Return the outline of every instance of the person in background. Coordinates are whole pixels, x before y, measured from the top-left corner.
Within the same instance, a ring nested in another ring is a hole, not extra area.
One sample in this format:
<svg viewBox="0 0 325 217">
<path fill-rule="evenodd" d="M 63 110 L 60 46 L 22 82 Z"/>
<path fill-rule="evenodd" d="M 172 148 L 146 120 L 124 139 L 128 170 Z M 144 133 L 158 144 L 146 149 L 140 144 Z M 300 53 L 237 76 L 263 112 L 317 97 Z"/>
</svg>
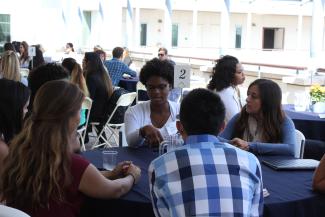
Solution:
<svg viewBox="0 0 325 217">
<path fill-rule="evenodd" d="M 95 45 L 93 49 L 94 53 L 95 52 L 98 50 L 102 50 L 103 52 L 103 48 L 99 45 Z"/>
<path fill-rule="evenodd" d="M 168 50 L 166 48 L 162 47 L 160 47 L 158 51 L 158 56 L 159 60 L 163 61 L 167 61 L 173 65 L 174 66 L 177 64 L 172 60 L 169 58 L 168 54 Z M 178 103 L 181 97 L 182 89 L 180 88 L 172 88 L 168 97 L 169 100 L 173 101 Z"/>
<path fill-rule="evenodd" d="M 140 71 L 140 81 L 146 88 L 150 100 L 136 105 L 128 109 L 125 114 L 125 129 L 127 142 L 129 146 L 139 146 L 143 145 L 158 146 L 166 136 L 177 134 L 176 123 L 176 117 L 179 112 L 179 104 L 168 100 L 168 96 L 173 84 L 173 65 L 167 61 L 161 61 L 155 58 L 146 63 Z"/>
<path fill-rule="evenodd" d="M 28 68 L 30 63 L 30 59 L 31 60 L 29 56 L 28 51 L 29 46 L 26 41 L 22 41 L 19 48 L 20 57 L 19 62 L 20 60 L 20 67 L 23 68 Z"/>
<path fill-rule="evenodd" d="M 221 98 L 225 105 L 226 109 L 226 116 L 225 121 L 227 122 L 235 115 L 241 111 L 242 105 L 240 93 L 238 86 L 244 82 L 245 78 L 243 71 L 243 68 L 241 64 L 238 59 L 232 56 L 227 55 L 220 58 L 214 68 L 212 78 L 208 85 L 208 89 L 212 90 L 217 92 L 217 93 Z"/>
<path fill-rule="evenodd" d="M 80 65 L 77 63 L 75 59 L 71 58 L 67 58 L 62 61 L 62 65 L 68 72 L 70 76 L 70 80 L 71 82 L 79 87 L 86 97 L 89 97 L 89 92 L 86 83 L 86 81 L 83 75 L 83 72 Z M 86 112 L 83 108 L 81 111 L 81 117 L 79 126 L 83 126 L 86 122 Z"/>
<path fill-rule="evenodd" d="M 16 52 L 16 51 L 13 44 L 9 42 L 8 42 L 4 44 L 4 51 L 12 51 Z"/>
<path fill-rule="evenodd" d="M 89 118 L 89 122 L 99 122 L 100 125 L 96 126 L 98 131 L 99 133 L 106 122 L 108 118 L 108 108 L 109 100 L 113 93 L 113 87 L 112 82 L 109 75 L 98 54 L 94 52 L 86 52 L 83 61 L 83 68 L 86 81 L 90 96 L 91 99 L 93 100 L 91 112 Z"/>
<path fill-rule="evenodd" d="M 57 216 L 76 217 L 80 215 L 80 209 L 86 196 L 97 198 L 118 198 L 126 193 L 138 182 L 141 172 L 139 168 L 128 161 L 122 162 L 111 172 L 106 172 L 106 177 L 99 172 L 93 165 L 79 155 L 73 154 L 70 141 L 76 136 L 76 132 L 79 121 L 79 115 L 81 106 L 84 96 L 81 90 L 77 86 L 66 81 L 59 80 L 47 82 L 37 92 L 33 106 L 33 114 L 26 121 L 24 128 L 12 141 L 8 156 L 4 164 L 4 168 L 1 173 L 0 188 L 1 196 L 1 202 L 5 202 L 9 206 L 19 209 L 34 217 L 46 216 L 51 217 Z"/>
<path fill-rule="evenodd" d="M 325 193 L 325 156 L 324 154 L 319 164 L 314 173 L 313 181 L 312 186 L 314 191 L 318 191 L 324 193 Z"/>
<path fill-rule="evenodd" d="M 27 112 L 27 108 L 29 103 L 30 92 L 28 88 L 24 85 L 22 83 L 11 80 L 9 80 L 2 78 L 4 79 L 0 79 L 0 172 L 3 165 L 3 160 L 7 155 L 9 150 L 9 146 L 14 136 L 20 132 L 22 128 L 23 122 L 24 117 Z"/>
<path fill-rule="evenodd" d="M 43 65 L 33 70 L 29 73 L 28 80 L 28 86 L 31 90 L 31 94 L 29 106 L 29 114 L 26 116 L 29 116 L 32 109 L 34 98 L 37 92 L 42 85 L 49 81 L 55 80 L 68 79 L 68 74 L 65 69 L 61 66 L 57 64 L 53 63 L 50 63 Z"/>
<path fill-rule="evenodd" d="M 132 63 L 132 60 L 129 54 L 129 49 L 126 47 L 124 47 L 123 57 L 123 61 L 129 68 Z"/>
<path fill-rule="evenodd" d="M 220 141 L 217 136 L 224 126 L 225 108 L 221 99 L 216 93 L 206 89 L 195 89 L 184 97 L 181 103 L 180 112 L 180 122 L 177 122 L 177 129 L 182 136 L 185 143 L 183 146 L 164 154 L 152 161 L 149 167 L 149 178 L 151 199 L 155 216 L 173 217 L 192 216 L 262 216 L 263 212 L 263 186 L 260 162 L 253 154 L 246 152 L 231 145 Z"/>
<path fill-rule="evenodd" d="M 45 60 L 44 59 L 42 49 L 41 51 L 41 47 L 38 43 L 38 45 L 33 45 L 35 48 L 35 53 L 36 55 L 32 57 L 32 61 L 30 61 L 29 68 L 31 70 L 32 70 L 40 66 L 45 64 Z"/>
<path fill-rule="evenodd" d="M 20 67 L 19 60 L 16 53 L 15 52 L 10 50 L 11 51 L 6 51 L 3 53 L 0 65 L 0 78 L 5 78 L 11 80 L 22 82 L 25 86 L 28 86 L 28 83 L 26 78 L 21 75 L 20 71 Z"/>
<path fill-rule="evenodd" d="M 97 53 L 100 57 L 100 58 L 104 64 L 105 60 L 106 62 L 106 52 L 102 50 L 99 50 L 99 49 L 93 52 Z"/>
<path fill-rule="evenodd" d="M 296 140 L 295 135 L 295 127 L 291 119 L 284 114 L 281 103 L 282 95 L 280 87 L 273 81 L 265 79 L 257 79 L 249 85 L 247 93 L 246 105 L 243 108 L 240 113 L 234 116 L 228 123 L 224 131 L 219 135 L 222 137 L 229 140 L 234 145 L 240 148 L 251 152 L 257 155 L 287 155 L 294 156 L 295 150 L 295 144 Z"/>
<path fill-rule="evenodd" d="M 75 52 L 74 48 L 72 43 L 67 43 L 65 47 L 65 53 L 67 54 L 71 54 L 69 53 Z"/>
<path fill-rule="evenodd" d="M 174 66 L 177 64 L 172 60 L 169 58 L 168 54 L 168 50 L 166 48 L 162 47 L 161 46 L 158 50 L 158 58 L 161 60 L 166 60 L 172 64 Z"/>
<path fill-rule="evenodd" d="M 122 61 L 124 49 L 120 47 L 115 47 L 112 52 L 113 59 L 103 62 L 108 71 L 112 80 L 112 84 L 115 86 L 119 86 L 118 85 L 123 76 L 123 74 L 127 74 L 131 76 L 131 77 L 135 77 L 137 76 L 136 72 L 132 70 L 124 63 Z"/>
</svg>

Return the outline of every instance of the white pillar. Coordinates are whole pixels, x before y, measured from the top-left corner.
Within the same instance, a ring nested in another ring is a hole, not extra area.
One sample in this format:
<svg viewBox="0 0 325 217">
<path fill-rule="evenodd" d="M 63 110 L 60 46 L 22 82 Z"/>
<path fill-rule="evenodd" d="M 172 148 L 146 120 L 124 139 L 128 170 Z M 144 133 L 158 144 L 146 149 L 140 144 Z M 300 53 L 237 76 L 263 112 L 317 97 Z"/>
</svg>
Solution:
<svg viewBox="0 0 325 217">
<path fill-rule="evenodd" d="M 134 46 L 136 47 L 140 47 L 140 10 L 139 6 L 136 6 L 135 13 L 135 23 L 134 34 L 133 34 L 135 39 Z"/>
<path fill-rule="evenodd" d="M 251 35 L 252 19 L 252 14 L 250 8 L 247 14 L 246 25 L 246 34 L 245 45 L 245 49 L 247 49 L 247 50 L 251 48 Z"/>
<path fill-rule="evenodd" d="M 303 8 L 302 4 L 299 8 L 299 11 L 297 25 L 297 41 L 296 50 L 300 50 L 301 46 L 302 30 L 302 23 L 303 19 L 302 12 L 302 6 Z"/>
<path fill-rule="evenodd" d="M 132 18 L 129 13 L 128 10 L 128 8 L 126 8 L 126 42 L 125 46 L 130 48 L 131 47 L 133 46 L 133 40 L 132 42 L 133 38 L 132 36 L 133 28 L 133 23 Z M 131 8 L 132 12 L 133 15 L 133 8 Z"/>
<path fill-rule="evenodd" d="M 166 6 L 165 5 L 164 22 L 164 45 L 167 49 L 171 48 L 172 44 L 171 45 L 172 39 L 172 22 L 171 15 L 168 10 Z"/>
<path fill-rule="evenodd" d="M 197 4 L 197 0 L 193 0 L 195 1 L 194 4 L 193 12 L 192 31 L 192 47 L 195 48 L 197 47 L 197 23 L 198 15 Z"/>
<path fill-rule="evenodd" d="M 310 49 L 310 57 L 313 58 L 317 58 L 317 57 L 320 52 L 322 48 L 322 44 L 324 24 L 324 20 L 323 7 L 322 0 L 313 0 L 313 7 L 312 26 L 311 36 Z"/>
<path fill-rule="evenodd" d="M 229 29 L 229 13 L 225 3 L 223 3 L 221 14 L 221 21 L 220 30 L 221 34 L 220 41 L 220 55 L 225 55 L 227 52 L 228 45 Z"/>
</svg>

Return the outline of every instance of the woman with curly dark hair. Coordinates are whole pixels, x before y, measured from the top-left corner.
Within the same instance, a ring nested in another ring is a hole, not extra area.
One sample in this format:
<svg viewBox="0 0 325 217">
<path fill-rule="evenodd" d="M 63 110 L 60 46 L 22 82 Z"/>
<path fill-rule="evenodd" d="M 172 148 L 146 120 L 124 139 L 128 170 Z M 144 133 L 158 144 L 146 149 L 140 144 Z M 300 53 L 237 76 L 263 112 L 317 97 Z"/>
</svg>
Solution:
<svg viewBox="0 0 325 217">
<path fill-rule="evenodd" d="M 255 153 L 253 154 L 282 155 L 289 155 L 294 156 L 295 150 L 295 127 L 291 119 L 283 112 L 281 103 L 282 95 L 280 87 L 273 81 L 265 79 L 257 79 L 249 85 L 246 102 L 247 102 L 239 114 L 235 115 L 228 123 L 224 131 L 219 135 L 222 137 L 231 141 L 229 142 L 240 148 Z"/>
<path fill-rule="evenodd" d="M 162 61 L 156 58 L 154 58 L 146 63 L 140 71 L 140 82 L 146 87 L 149 99 L 148 101 L 138 104 L 128 109 L 125 114 L 125 128 L 127 141 L 129 146 L 136 146 L 145 144 L 157 146 L 162 141 L 165 136 L 172 135 L 177 133 L 176 124 L 176 117 L 179 112 L 179 104 L 168 100 L 169 93 L 173 86 L 173 65 L 169 62 L 165 60 Z"/>
<path fill-rule="evenodd" d="M 242 66 L 238 59 L 232 56 L 226 55 L 219 59 L 216 65 L 215 65 L 213 74 L 211 79 L 208 85 L 208 89 L 216 91 L 221 98 L 224 103 L 226 110 L 226 114 L 225 121 L 227 122 L 236 114 L 240 111 L 242 107 L 239 89 L 237 86 L 243 83 L 245 79 Z"/>
</svg>

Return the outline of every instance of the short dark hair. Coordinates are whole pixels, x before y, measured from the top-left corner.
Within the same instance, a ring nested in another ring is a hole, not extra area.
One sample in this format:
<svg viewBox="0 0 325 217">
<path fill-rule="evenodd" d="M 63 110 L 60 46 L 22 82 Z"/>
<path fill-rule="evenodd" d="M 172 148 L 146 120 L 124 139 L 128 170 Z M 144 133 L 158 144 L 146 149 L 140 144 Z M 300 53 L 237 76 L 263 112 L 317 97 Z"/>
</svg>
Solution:
<svg viewBox="0 0 325 217">
<path fill-rule="evenodd" d="M 173 87 L 174 73 L 174 67 L 169 61 L 165 60 L 159 60 L 158 58 L 154 58 L 146 63 L 141 69 L 139 77 L 142 84 L 146 86 L 147 81 L 152 77 L 157 76 L 155 77 L 160 77 L 164 79 L 168 82 L 171 87 Z"/>
<path fill-rule="evenodd" d="M 209 83 L 208 85 L 208 89 L 220 91 L 230 86 L 234 82 L 236 70 L 236 66 L 239 62 L 237 58 L 229 55 L 227 55 L 220 58 L 217 62 L 217 63 L 213 69 L 213 73 L 212 78 Z"/>
<path fill-rule="evenodd" d="M 75 59 L 70 57 L 67 57 L 69 58 L 65 58 L 62 62 L 61 64 L 66 70 L 67 68 L 67 72 L 69 73 L 70 76 L 71 74 L 71 73 L 76 63 L 77 63 Z"/>
<path fill-rule="evenodd" d="M 223 124 L 225 117 L 225 108 L 223 103 L 220 97 L 214 92 L 207 89 L 199 88 L 191 91 L 185 96 L 181 103 L 180 110 L 180 120 L 182 124 L 187 135 L 191 135 L 210 134 L 217 136 Z"/>
<path fill-rule="evenodd" d="M 49 64 L 42 65 L 36 68 L 29 73 L 28 80 L 28 85 L 31 91 L 31 94 L 29 108 L 31 111 L 34 98 L 39 88 L 45 83 L 49 81 L 55 80 L 66 79 L 68 78 L 68 74 L 66 70 L 60 65 L 53 63 L 47 63 Z"/>
<path fill-rule="evenodd" d="M 15 48 L 13 44 L 9 42 L 8 42 L 4 44 L 4 51 L 11 51 L 9 50 L 16 52 Z"/>
<path fill-rule="evenodd" d="M 20 82 L 9 80 L 2 78 L 0 81 L 0 135 L 2 134 L 4 138 L 5 143 L 9 144 L 12 139 L 15 135 L 19 133 L 22 128 L 23 118 L 23 109 L 28 100 L 30 95 L 30 91 L 25 85 Z"/>
<path fill-rule="evenodd" d="M 124 50 L 122 47 L 115 47 L 112 52 L 113 58 L 118 58 L 122 57 Z"/>
<path fill-rule="evenodd" d="M 158 50 L 158 52 L 161 51 L 165 51 L 163 52 L 167 55 L 168 54 L 168 50 L 164 47 L 160 47 Z"/>
</svg>

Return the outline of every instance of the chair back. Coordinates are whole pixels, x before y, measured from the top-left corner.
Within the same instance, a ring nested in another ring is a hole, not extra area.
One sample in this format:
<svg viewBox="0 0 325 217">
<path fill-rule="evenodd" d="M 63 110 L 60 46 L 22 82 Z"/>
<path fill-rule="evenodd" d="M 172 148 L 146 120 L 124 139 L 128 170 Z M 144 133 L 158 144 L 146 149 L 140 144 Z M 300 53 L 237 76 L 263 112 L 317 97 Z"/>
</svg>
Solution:
<svg viewBox="0 0 325 217">
<path fill-rule="evenodd" d="M 0 217 L 30 217 L 30 216 L 23 212 L 17 209 L 3 205 L 0 204 Z"/>
<path fill-rule="evenodd" d="M 295 158 L 303 158 L 305 143 L 305 137 L 303 133 L 296 129 L 295 131 L 296 133 L 295 154 Z"/>
<path fill-rule="evenodd" d="M 109 119 L 108 119 L 107 123 L 110 123 L 110 121 L 114 115 L 118 107 L 128 107 L 132 104 L 135 99 L 137 95 L 137 93 L 135 92 L 130 92 L 132 93 L 127 93 L 120 96 L 118 100 L 114 109 L 110 115 Z"/>
<path fill-rule="evenodd" d="M 79 129 L 77 131 L 80 136 L 81 142 L 81 146 L 82 151 L 84 151 L 86 150 L 85 145 L 84 143 L 87 131 L 88 123 L 91 109 L 92 105 L 92 99 L 86 96 L 82 104 L 82 108 L 83 110 L 87 110 L 87 113 L 85 125 Z"/>
</svg>

